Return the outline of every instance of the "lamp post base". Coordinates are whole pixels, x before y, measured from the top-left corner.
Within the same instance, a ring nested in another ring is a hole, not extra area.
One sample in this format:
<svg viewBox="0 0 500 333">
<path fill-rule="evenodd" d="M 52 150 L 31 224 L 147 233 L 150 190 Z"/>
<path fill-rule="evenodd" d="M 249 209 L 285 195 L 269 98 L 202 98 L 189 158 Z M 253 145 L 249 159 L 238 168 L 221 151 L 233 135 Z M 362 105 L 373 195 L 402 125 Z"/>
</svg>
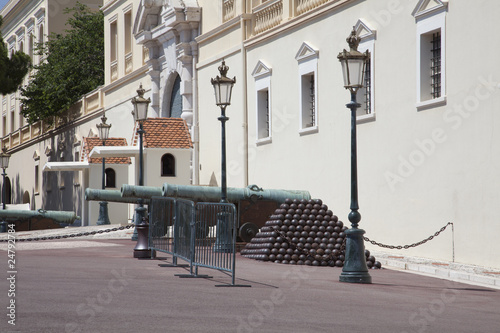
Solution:
<svg viewBox="0 0 500 333">
<path fill-rule="evenodd" d="M 108 202 L 104 201 L 100 201 L 102 202 L 99 202 L 100 206 L 99 209 L 99 214 L 98 219 L 96 224 L 99 225 L 109 225 L 110 223 L 108 212 Z"/>
<path fill-rule="evenodd" d="M 137 243 L 134 249 L 134 258 L 151 258 L 151 251 L 149 248 L 149 227 L 148 223 L 144 220 L 144 214 L 146 209 L 143 207 L 137 207 L 136 210 L 136 222 L 139 222 L 136 224 L 137 236 Z"/>
<path fill-rule="evenodd" d="M 352 228 L 345 231 L 346 235 L 346 240 L 345 259 L 343 269 L 339 279 L 340 282 L 372 284 L 372 279 L 368 272 L 368 268 L 366 262 L 364 243 L 363 236 L 365 232 L 363 229 Z"/>
</svg>

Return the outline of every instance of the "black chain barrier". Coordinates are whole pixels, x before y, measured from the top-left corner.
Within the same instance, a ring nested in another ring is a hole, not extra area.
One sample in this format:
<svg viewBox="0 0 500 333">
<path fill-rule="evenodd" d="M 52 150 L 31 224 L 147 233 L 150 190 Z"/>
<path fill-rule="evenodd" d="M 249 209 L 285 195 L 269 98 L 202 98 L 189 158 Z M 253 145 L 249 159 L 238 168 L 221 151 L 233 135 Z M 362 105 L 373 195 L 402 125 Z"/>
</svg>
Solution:
<svg viewBox="0 0 500 333">
<path fill-rule="evenodd" d="M 28 238 L 16 238 L 15 240 L 16 242 L 23 241 L 34 241 L 47 240 L 62 239 L 80 237 L 92 235 L 112 232 L 121 230 L 128 229 L 135 227 L 135 224 L 128 224 L 130 225 L 120 227 L 94 231 L 74 234 L 65 235 L 51 236 L 44 237 Z M 7 242 L 10 240 L 8 239 L 0 239 L 0 242 Z"/>
<path fill-rule="evenodd" d="M 394 249 L 406 249 L 419 246 L 420 245 L 424 244 L 440 234 L 442 232 L 451 224 L 453 229 L 453 222 L 449 222 L 439 230 L 432 235 L 425 239 L 419 242 L 414 243 L 409 245 L 398 245 L 396 246 L 392 245 L 388 245 L 371 240 L 367 237 L 363 237 L 365 241 L 369 242 L 374 245 L 385 248 Z"/>
</svg>

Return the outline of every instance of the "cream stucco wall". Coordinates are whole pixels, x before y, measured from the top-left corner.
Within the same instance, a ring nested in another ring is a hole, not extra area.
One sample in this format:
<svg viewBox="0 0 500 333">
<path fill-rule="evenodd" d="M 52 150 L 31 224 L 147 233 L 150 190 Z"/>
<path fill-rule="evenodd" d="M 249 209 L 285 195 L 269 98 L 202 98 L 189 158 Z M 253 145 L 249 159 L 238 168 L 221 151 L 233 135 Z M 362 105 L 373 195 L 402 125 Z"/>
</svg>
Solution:
<svg viewBox="0 0 500 333">
<path fill-rule="evenodd" d="M 244 54 L 240 54 L 241 45 L 232 37 L 238 35 L 237 28 L 204 31 L 200 37 L 200 61 L 199 65 L 200 99 L 208 102 L 200 105 L 200 182 L 207 185 L 213 173 L 220 174 L 220 126 L 209 78 L 218 74 L 217 68 L 223 56 L 230 68 L 228 75 L 237 77 L 232 103 L 227 109 L 228 165 L 234 162 L 244 168 L 245 159 L 241 155 L 245 132 L 243 110 L 248 111 L 248 183 L 264 187 L 308 190 L 313 197 L 321 198 L 347 224 L 350 196 L 350 112 L 345 106 L 351 97 L 343 87 L 340 65 L 336 57 L 341 50 L 348 47 L 345 40 L 351 29 L 360 19 L 376 32 L 374 44 L 374 120 L 358 124 L 358 160 L 360 213 L 363 217 L 360 224 L 369 238 L 388 244 L 403 245 L 417 242 L 433 234 L 449 221 L 454 222 L 454 249 L 450 227 L 431 242 L 416 248 L 391 252 L 443 260 L 455 261 L 500 268 L 494 254 L 500 249 L 495 236 L 500 230 L 494 222 L 497 217 L 499 148 L 495 126 L 500 120 L 495 110 L 500 100 L 498 85 L 500 73 L 495 66 L 496 44 L 486 41 L 482 32 L 495 25 L 494 9 L 500 5 L 494 1 L 469 2 L 461 0 L 449 1 L 446 15 L 446 56 L 444 60 L 446 80 L 446 104 L 417 110 L 417 22 L 412 13 L 419 1 L 348 1 L 338 7 L 329 2 L 314 11 L 292 19 L 269 31 L 247 39 L 244 43 Z M 296 54 L 303 42 L 318 49 L 318 132 L 306 135 L 299 135 L 299 84 Z M 255 80 L 251 74 L 260 60 L 273 70 L 270 77 L 272 112 L 272 142 L 256 145 L 256 105 Z M 241 176 L 232 174 L 228 166 L 228 186 L 241 186 Z M 210 22 L 202 26 L 212 27 L 219 18 L 209 18 Z M 368 243 L 366 248 L 381 250 Z"/>
</svg>

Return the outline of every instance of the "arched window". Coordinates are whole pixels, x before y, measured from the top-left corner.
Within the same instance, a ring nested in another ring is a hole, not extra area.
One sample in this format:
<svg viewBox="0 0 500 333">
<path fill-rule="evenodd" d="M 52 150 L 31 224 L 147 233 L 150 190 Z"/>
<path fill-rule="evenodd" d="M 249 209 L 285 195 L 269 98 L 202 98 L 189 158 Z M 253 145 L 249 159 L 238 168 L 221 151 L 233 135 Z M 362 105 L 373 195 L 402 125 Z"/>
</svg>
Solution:
<svg viewBox="0 0 500 333">
<path fill-rule="evenodd" d="M 116 174 L 113 168 L 106 168 L 105 171 L 105 187 L 116 188 Z"/>
<path fill-rule="evenodd" d="M 175 158 L 173 155 L 169 154 L 164 154 L 161 159 L 161 176 L 168 177 L 174 177 L 175 175 Z"/>
<path fill-rule="evenodd" d="M 180 93 L 180 89 L 181 81 L 180 76 L 177 75 L 173 85 L 172 90 L 170 101 L 170 117 L 173 118 L 180 118 L 182 113 L 182 97 Z"/>
</svg>

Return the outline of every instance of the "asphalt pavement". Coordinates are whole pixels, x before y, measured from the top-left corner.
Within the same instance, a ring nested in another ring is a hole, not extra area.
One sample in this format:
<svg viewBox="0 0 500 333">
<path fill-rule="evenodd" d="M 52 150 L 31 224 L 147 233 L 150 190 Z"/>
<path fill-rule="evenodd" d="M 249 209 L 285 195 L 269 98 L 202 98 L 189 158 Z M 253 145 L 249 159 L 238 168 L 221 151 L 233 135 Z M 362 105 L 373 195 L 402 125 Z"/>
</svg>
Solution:
<svg viewBox="0 0 500 333">
<path fill-rule="evenodd" d="M 500 290 L 466 284 L 391 269 L 369 270 L 373 281 L 371 285 L 343 283 L 339 282 L 340 268 L 295 266 L 256 261 L 236 255 L 236 287 L 222 287 L 232 284 L 229 273 L 200 267 L 199 274 L 207 274 L 213 278 L 181 278 L 175 275 L 189 273 L 188 267 L 162 267 L 158 265 L 171 263 L 171 256 L 164 254 L 153 260 L 133 259 L 133 249 L 136 244 L 129 239 L 87 239 L 79 238 L 53 241 L 17 242 L 14 257 L 9 258 L 6 243 L 2 243 L 0 265 L 5 278 L 0 281 L 0 332 L 7 332 L 219 332 L 381 332 L 385 333 L 436 332 L 500 332 Z"/>
</svg>

